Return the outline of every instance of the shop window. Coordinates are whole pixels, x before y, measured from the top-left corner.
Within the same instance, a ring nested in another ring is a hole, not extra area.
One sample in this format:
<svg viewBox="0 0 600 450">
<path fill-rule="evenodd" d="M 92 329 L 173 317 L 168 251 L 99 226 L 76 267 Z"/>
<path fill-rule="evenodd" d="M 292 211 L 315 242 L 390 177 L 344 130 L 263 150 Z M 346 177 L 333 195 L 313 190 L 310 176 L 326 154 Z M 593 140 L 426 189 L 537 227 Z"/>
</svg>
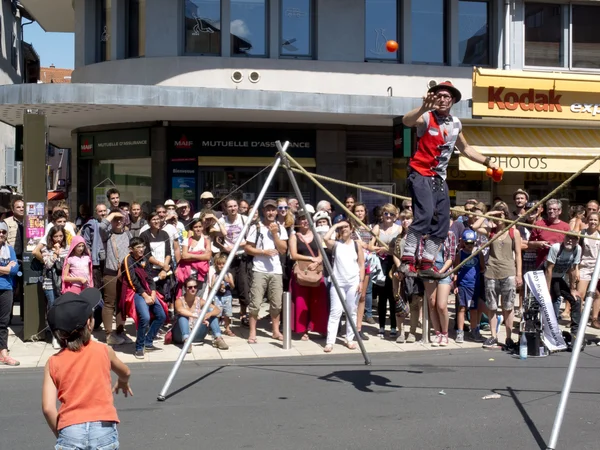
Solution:
<svg viewBox="0 0 600 450">
<path fill-rule="evenodd" d="M 446 38 L 446 9 L 447 5 L 445 0 L 420 0 L 411 2 L 412 55 L 412 63 L 443 64 L 447 63 Z"/>
<path fill-rule="evenodd" d="M 489 2 L 478 0 L 460 0 L 458 13 L 459 53 L 459 63 L 471 66 L 483 66 L 490 65 L 490 31 Z"/>
<path fill-rule="evenodd" d="M 220 55 L 221 41 L 221 0 L 185 0 L 185 53 L 190 54 L 213 55 Z"/>
<path fill-rule="evenodd" d="M 313 0 L 281 0 L 280 7 L 281 12 L 280 51 L 280 56 L 305 57 L 312 57 L 313 53 Z"/>
<path fill-rule="evenodd" d="M 146 34 L 146 0 L 130 0 L 127 4 L 127 37 L 126 50 L 128 58 L 142 57 L 145 56 Z"/>
<path fill-rule="evenodd" d="M 267 57 L 267 4 L 266 0 L 231 0 L 231 20 L 230 24 L 231 42 L 231 56 L 248 56 Z"/>
<path fill-rule="evenodd" d="M 98 62 L 109 61 L 111 58 L 111 0 L 98 0 L 98 23 L 96 35 L 98 52 Z"/>
<path fill-rule="evenodd" d="M 596 69 L 600 68 L 600 36 L 597 32 L 598 23 L 600 23 L 600 7 L 589 5 L 572 5 L 572 68 L 579 68 Z"/>
<path fill-rule="evenodd" d="M 525 3 L 525 65 L 530 66 L 553 67 L 559 67 L 564 65 L 563 18 L 563 6 L 558 4 L 542 3 Z"/>
<path fill-rule="evenodd" d="M 151 173 L 151 158 L 131 158 L 133 159 L 94 160 L 92 174 L 93 198 L 93 203 L 106 203 L 106 192 L 110 187 L 115 187 L 120 191 L 121 201 L 131 202 L 136 201 L 143 205 L 146 202 L 150 202 L 152 182 Z"/>
<path fill-rule="evenodd" d="M 398 37 L 399 35 L 398 5 L 396 0 L 365 0 L 365 60 L 399 60 L 399 52 L 388 52 L 386 48 L 386 41 L 391 40 L 399 41 Z"/>
</svg>

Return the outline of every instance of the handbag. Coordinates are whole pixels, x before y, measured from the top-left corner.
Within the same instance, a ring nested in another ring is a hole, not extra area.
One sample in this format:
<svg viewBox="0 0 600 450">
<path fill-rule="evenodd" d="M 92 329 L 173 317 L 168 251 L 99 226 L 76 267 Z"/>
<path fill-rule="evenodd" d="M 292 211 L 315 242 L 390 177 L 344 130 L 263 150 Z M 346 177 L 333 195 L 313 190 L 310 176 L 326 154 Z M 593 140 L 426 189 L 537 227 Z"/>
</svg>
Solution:
<svg viewBox="0 0 600 450">
<path fill-rule="evenodd" d="M 298 285 L 306 287 L 317 287 L 322 283 L 323 273 L 322 263 L 318 265 L 315 270 L 309 270 L 308 267 L 313 263 L 309 261 L 297 261 L 294 266 L 293 272 Z M 297 238 L 305 244 L 313 258 L 316 257 L 309 244 L 306 244 L 303 238 L 301 238 L 299 234 L 296 234 Z"/>
</svg>

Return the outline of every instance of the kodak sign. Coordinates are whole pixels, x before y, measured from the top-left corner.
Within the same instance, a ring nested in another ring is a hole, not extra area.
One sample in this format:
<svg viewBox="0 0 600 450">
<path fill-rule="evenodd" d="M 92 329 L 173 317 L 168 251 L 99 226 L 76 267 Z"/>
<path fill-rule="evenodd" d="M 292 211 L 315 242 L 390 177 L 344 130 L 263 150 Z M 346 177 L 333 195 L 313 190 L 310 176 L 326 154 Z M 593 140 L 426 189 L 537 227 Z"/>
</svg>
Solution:
<svg viewBox="0 0 600 450">
<path fill-rule="evenodd" d="M 488 86 L 488 109 L 495 109 L 513 111 L 520 109 L 524 111 L 551 112 L 562 112 L 562 106 L 560 102 L 562 95 L 556 93 L 554 89 L 546 91 L 542 91 L 534 89 L 529 89 L 524 93 L 519 94 L 518 92 L 505 89 L 504 87 L 500 87 Z"/>
<path fill-rule="evenodd" d="M 473 74 L 473 117 L 495 117 L 576 120 L 600 120 L 600 92 L 598 80 L 593 76 L 582 74 L 537 73 L 533 72 L 507 71 L 492 69 L 475 68 Z"/>
</svg>

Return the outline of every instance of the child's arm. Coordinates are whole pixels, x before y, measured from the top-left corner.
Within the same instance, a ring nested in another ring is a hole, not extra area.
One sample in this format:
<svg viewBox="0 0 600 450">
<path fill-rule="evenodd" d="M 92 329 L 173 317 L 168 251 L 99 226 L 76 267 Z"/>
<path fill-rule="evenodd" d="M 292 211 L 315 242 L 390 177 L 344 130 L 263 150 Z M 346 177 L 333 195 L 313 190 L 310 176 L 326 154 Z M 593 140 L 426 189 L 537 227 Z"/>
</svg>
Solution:
<svg viewBox="0 0 600 450">
<path fill-rule="evenodd" d="M 77 283 L 86 284 L 88 280 L 82 277 L 74 277 L 69 275 L 65 275 L 64 277 L 64 281 L 66 282 L 73 283 Z M 70 272 L 70 264 L 66 263 L 64 268 L 63 271 L 67 274 L 71 273 Z"/>
<path fill-rule="evenodd" d="M 131 372 L 127 365 L 126 365 L 119 359 L 114 351 L 111 347 L 108 347 L 109 357 L 111 364 L 111 370 L 119 377 L 113 388 L 113 393 L 118 394 L 121 389 L 125 397 L 128 397 L 128 395 L 133 396 L 133 393 L 129 384 L 129 380 Z"/>
<path fill-rule="evenodd" d="M 42 392 L 42 410 L 48 425 L 56 437 L 58 437 L 58 428 L 57 430 L 58 422 L 58 412 L 56 407 L 57 397 L 57 391 L 49 372 L 49 360 L 45 365 Z"/>
<path fill-rule="evenodd" d="M 226 279 L 229 283 L 232 290 L 233 289 L 235 288 L 235 285 L 233 277 L 231 273 L 228 273 Z"/>
</svg>

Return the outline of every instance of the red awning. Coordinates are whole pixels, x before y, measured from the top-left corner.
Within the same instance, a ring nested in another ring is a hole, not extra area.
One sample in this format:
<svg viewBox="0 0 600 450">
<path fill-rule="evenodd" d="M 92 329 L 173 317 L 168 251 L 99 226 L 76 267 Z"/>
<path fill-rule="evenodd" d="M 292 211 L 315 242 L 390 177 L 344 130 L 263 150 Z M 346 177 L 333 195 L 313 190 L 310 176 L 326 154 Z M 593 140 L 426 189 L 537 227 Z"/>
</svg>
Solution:
<svg viewBox="0 0 600 450">
<path fill-rule="evenodd" d="M 65 199 L 65 192 L 63 191 L 49 191 L 47 195 L 47 200 L 50 201 L 61 200 Z"/>
</svg>

